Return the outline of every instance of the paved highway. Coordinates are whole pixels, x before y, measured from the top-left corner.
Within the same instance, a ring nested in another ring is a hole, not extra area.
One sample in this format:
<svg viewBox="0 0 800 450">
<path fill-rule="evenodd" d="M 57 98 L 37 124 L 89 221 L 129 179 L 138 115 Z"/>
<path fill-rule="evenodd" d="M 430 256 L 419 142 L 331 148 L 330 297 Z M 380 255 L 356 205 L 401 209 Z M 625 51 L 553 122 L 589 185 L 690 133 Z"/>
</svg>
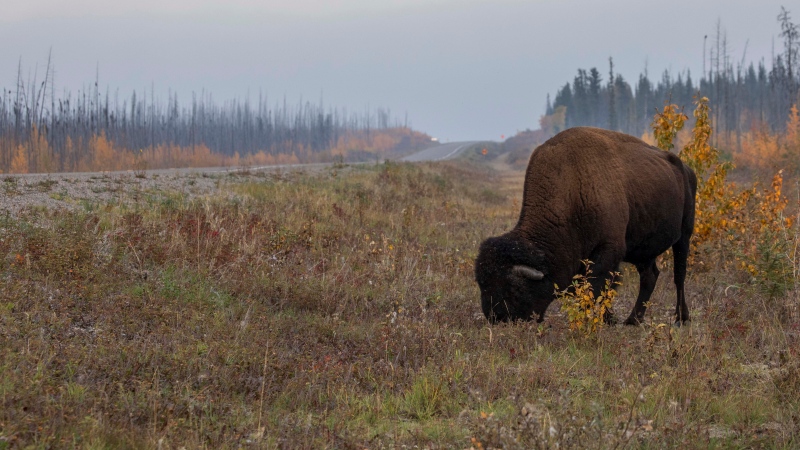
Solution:
<svg viewBox="0 0 800 450">
<path fill-rule="evenodd" d="M 464 142 L 457 142 L 437 145 L 420 151 L 411 155 L 404 157 L 400 161 L 410 162 L 433 161 L 437 161 L 449 159 L 456 157 L 461 152 L 467 149 L 479 141 L 466 141 Z"/>
</svg>

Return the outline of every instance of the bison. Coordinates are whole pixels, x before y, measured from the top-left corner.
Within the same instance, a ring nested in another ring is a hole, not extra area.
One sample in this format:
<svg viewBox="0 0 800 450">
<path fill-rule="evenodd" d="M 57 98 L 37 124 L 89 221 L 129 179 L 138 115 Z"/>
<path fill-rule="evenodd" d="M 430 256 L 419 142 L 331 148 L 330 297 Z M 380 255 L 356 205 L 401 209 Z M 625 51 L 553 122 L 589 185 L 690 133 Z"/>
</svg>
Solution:
<svg viewBox="0 0 800 450">
<path fill-rule="evenodd" d="M 639 293 L 634 307 L 625 324 L 637 325 L 642 321 L 659 274 L 655 258 L 672 247 L 674 260 L 674 281 L 677 292 L 675 316 L 677 326 L 690 320 L 684 294 L 684 285 L 690 241 L 694 226 L 697 179 L 693 171 L 675 155 L 649 145 L 634 137 L 617 132 L 587 127 L 565 129 L 533 151 L 526 173 L 520 217 L 515 227 L 506 234 L 489 238 L 482 243 L 475 264 L 475 278 L 480 288 L 483 313 L 490 321 L 527 320 L 534 318 L 541 322 L 548 307 L 555 298 L 555 286 L 566 287 L 583 268 L 582 259 L 593 261 L 592 272 L 598 276 L 590 281 L 596 293 L 623 261 L 636 265 L 640 278 Z M 610 315 L 605 318 L 607 322 L 615 321 Z"/>
</svg>

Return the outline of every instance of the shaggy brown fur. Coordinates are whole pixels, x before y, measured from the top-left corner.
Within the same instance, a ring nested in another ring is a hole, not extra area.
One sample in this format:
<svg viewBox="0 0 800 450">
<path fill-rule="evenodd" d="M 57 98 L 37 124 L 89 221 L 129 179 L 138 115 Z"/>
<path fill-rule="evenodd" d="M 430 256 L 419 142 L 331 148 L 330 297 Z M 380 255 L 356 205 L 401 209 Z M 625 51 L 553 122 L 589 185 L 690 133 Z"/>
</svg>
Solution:
<svg viewBox="0 0 800 450">
<path fill-rule="evenodd" d="M 642 320 L 659 273 L 655 259 L 671 247 L 674 255 L 674 280 L 677 291 L 676 320 L 678 324 L 690 320 L 684 296 L 684 283 L 690 238 L 694 227 L 694 211 L 697 180 L 695 174 L 673 154 L 651 146 L 632 136 L 596 128 L 578 127 L 563 131 L 537 148 L 531 156 L 526 175 L 520 219 L 514 229 L 504 235 L 488 239 L 481 244 L 474 274 L 481 290 L 483 312 L 490 320 L 543 319 L 545 311 L 554 298 L 554 284 L 565 288 L 582 269 L 581 260 L 591 260 L 593 273 L 598 277 L 592 280 L 595 292 L 604 285 L 606 278 L 624 261 L 635 265 L 640 275 L 640 288 L 636 303 L 626 323 L 637 324 Z"/>
</svg>

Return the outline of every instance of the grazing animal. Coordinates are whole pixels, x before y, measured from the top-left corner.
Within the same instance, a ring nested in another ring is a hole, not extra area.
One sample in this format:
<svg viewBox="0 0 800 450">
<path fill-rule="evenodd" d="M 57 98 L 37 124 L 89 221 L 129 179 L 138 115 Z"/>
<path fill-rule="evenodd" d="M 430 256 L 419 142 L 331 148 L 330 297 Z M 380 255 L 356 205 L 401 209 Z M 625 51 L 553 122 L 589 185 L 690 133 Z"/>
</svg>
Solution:
<svg viewBox="0 0 800 450">
<path fill-rule="evenodd" d="M 526 173 L 520 217 L 515 227 L 505 234 L 487 239 L 481 244 L 475 267 L 475 278 L 480 288 L 483 313 L 490 321 L 527 320 L 534 318 L 541 322 L 548 307 L 555 298 L 555 286 L 566 288 L 575 275 L 583 271 L 582 260 L 592 260 L 592 288 L 596 294 L 624 260 L 636 266 L 640 277 L 639 291 L 634 308 L 625 323 L 635 325 L 642 321 L 659 274 L 655 259 L 671 247 L 674 255 L 674 281 L 677 292 L 675 316 L 677 326 L 690 320 L 684 294 L 684 285 L 690 241 L 694 226 L 697 179 L 693 171 L 675 155 L 649 145 L 632 136 L 596 128 L 578 127 L 564 130 L 533 151 Z M 604 320 L 614 321 L 610 314 Z"/>
</svg>

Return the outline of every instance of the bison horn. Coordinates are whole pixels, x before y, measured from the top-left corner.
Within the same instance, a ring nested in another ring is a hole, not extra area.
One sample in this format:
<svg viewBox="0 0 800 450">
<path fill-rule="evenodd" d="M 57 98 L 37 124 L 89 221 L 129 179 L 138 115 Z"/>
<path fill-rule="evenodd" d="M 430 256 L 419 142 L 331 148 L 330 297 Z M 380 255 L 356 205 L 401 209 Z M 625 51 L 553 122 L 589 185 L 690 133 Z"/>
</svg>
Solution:
<svg viewBox="0 0 800 450">
<path fill-rule="evenodd" d="M 544 275 L 542 272 L 531 267 L 523 265 L 517 265 L 513 267 L 512 272 L 517 275 L 537 281 L 543 279 Z"/>
</svg>

